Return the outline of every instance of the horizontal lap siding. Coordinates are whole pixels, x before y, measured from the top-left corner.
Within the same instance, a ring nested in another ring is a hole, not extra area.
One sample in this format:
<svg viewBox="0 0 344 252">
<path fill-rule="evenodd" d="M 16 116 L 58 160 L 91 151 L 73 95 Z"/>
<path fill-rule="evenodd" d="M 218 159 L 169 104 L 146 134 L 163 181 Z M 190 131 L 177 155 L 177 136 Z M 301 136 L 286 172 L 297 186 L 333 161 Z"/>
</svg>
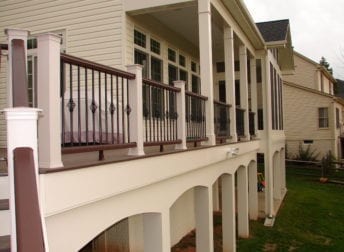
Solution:
<svg viewBox="0 0 344 252">
<path fill-rule="evenodd" d="M 61 30 L 66 30 L 66 51 L 67 53 L 103 64 L 123 69 L 122 50 L 123 52 L 122 37 L 122 26 L 123 12 L 121 0 L 87 0 L 83 1 L 73 0 L 60 0 L 49 1 L 45 0 L 29 1 L 17 1 L 0 1 L 0 43 L 6 43 L 6 38 L 3 31 L 6 28 L 17 28 L 30 30 L 33 35 L 45 32 Z M 0 76 L 0 110 L 6 106 L 6 69 L 1 65 Z M 5 121 L 0 117 L 0 147 L 5 146 Z"/>
</svg>

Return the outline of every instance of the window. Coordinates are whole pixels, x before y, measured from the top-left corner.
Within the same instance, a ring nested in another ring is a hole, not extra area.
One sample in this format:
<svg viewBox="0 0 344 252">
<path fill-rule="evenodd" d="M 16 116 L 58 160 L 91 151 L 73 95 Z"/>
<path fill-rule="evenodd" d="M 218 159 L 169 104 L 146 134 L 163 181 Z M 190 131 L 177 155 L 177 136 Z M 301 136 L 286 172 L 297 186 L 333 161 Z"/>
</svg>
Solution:
<svg viewBox="0 0 344 252">
<path fill-rule="evenodd" d="M 318 109 L 319 117 L 319 128 L 328 128 L 329 124 L 328 123 L 328 108 L 320 108 Z"/>
<path fill-rule="evenodd" d="M 135 44 L 140 46 L 144 48 L 146 48 L 146 35 L 136 30 L 134 30 L 134 42 Z"/>
<path fill-rule="evenodd" d="M 241 97 L 240 92 L 240 80 L 235 80 L 235 94 L 236 106 L 239 106 L 239 108 L 241 104 L 240 97 L 241 99 L 240 95 Z"/>
<path fill-rule="evenodd" d="M 199 95 L 201 91 L 200 88 L 199 81 L 199 77 L 195 75 L 192 75 L 192 81 L 191 79 L 192 83 L 190 84 L 192 84 L 191 91 L 194 93 L 198 93 Z"/>
<path fill-rule="evenodd" d="M 217 61 L 216 66 L 217 73 L 225 72 L 225 63 L 223 62 L 218 62 Z"/>
<path fill-rule="evenodd" d="M 336 128 L 340 128 L 339 114 L 339 110 L 337 107 L 336 109 Z"/>
<path fill-rule="evenodd" d="M 188 79 L 188 75 L 187 72 L 181 69 L 179 71 L 179 79 L 185 81 L 187 84 Z"/>
<path fill-rule="evenodd" d="M 222 81 L 219 81 L 219 101 L 222 102 L 226 103 L 226 84 L 225 86 L 226 82 L 224 80 L 220 80 Z"/>
<path fill-rule="evenodd" d="M 235 61 L 234 67 L 235 69 L 235 71 L 240 71 L 240 61 Z"/>
<path fill-rule="evenodd" d="M 173 50 L 169 48 L 168 49 L 168 60 L 173 61 L 171 62 L 176 62 L 176 52 Z"/>
<path fill-rule="evenodd" d="M 150 40 L 151 46 L 151 51 L 159 55 L 160 55 L 160 43 L 157 41 L 153 39 Z"/>
<path fill-rule="evenodd" d="M 142 73 L 142 77 L 146 78 L 150 77 L 148 75 L 149 71 L 148 64 L 148 55 L 145 53 L 139 50 L 135 49 L 134 54 L 134 62 L 135 64 L 139 64 L 143 66 Z"/>
<path fill-rule="evenodd" d="M 162 60 L 158 59 L 154 57 L 151 57 L 151 79 L 160 82 L 162 82 Z"/>
<path fill-rule="evenodd" d="M 197 72 L 197 67 L 196 63 L 192 61 L 191 64 L 191 71 L 193 72 Z"/>
<path fill-rule="evenodd" d="M 184 56 L 183 55 L 179 55 L 179 65 L 185 67 L 186 65 L 186 61 Z"/>
<path fill-rule="evenodd" d="M 307 145 L 312 144 L 314 143 L 314 140 L 304 140 L 303 143 L 305 144 L 309 144 Z"/>
</svg>

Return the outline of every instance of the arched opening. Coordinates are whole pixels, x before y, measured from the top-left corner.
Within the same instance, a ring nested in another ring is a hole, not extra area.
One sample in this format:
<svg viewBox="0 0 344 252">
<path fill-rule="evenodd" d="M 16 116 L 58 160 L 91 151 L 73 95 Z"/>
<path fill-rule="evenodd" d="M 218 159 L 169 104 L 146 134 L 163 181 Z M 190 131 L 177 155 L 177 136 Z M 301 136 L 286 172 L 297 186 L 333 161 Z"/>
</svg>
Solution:
<svg viewBox="0 0 344 252">
<path fill-rule="evenodd" d="M 197 186 L 190 189 L 181 195 L 170 208 L 170 222 L 171 238 L 172 252 L 176 251 L 180 251 L 181 248 L 192 248 L 196 247 L 196 251 L 207 252 L 212 250 L 213 244 L 211 239 L 213 230 L 213 221 L 211 217 L 212 213 L 212 196 L 209 192 L 209 188 L 202 186 Z"/>
<path fill-rule="evenodd" d="M 106 251 L 110 252 L 114 251 L 119 252 L 142 251 L 147 251 L 158 252 L 162 250 L 162 246 L 161 242 L 162 238 L 161 229 L 161 214 L 157 213 L 144 213 L 125 218 L 117 222 L 99 234 L 82 248 L 78 252 L 102 252 Z"/>
</svg>

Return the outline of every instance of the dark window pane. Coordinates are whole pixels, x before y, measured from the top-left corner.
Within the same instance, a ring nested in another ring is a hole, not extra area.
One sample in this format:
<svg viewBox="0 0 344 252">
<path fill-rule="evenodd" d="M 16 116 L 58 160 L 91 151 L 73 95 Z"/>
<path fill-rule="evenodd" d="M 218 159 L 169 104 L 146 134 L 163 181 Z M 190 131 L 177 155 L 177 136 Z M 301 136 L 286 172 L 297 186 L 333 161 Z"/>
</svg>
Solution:
<svg viewBox="0 0 344 252">
<path fill-rule="evenodd" d="M 176 52 L 173 50 L 169 48 L 168 51 L 168 60 L 175 62 L 176 62 Z"/>
<path fill-rule="evenodd" d="M 199 78 L 197 76 L 193 75 L 192 76 L 192 92 L 194 93 L 198 93 L 199 95 L 200 91 L 199 82 Z"/>
<path fill-rule="evenodd" d="M 173 66 L 174 65 L 169 65 L 168 68 L 168 79 L 169 85 L 172 85 L 173 87 L 173 81 L 177 80 L 178 78 L 178 76 L 177 67 Z"/>
<path fill-rule="evenodd" d="M 138 50 L 135 50 L 134 55 L 134 62 L 135 64 L 139 64 L 143 66 L 142 75 L 144 78 L 148 78 L 148 63 L 147 58 L 148 60 L 147 54 L 144 53 Z"/>
<path fill-rule="evenodd" d="M 151 79 L 157 81 L 161 82 L 162 80 L 162 61 L 154 57 L 151 57 Z"/>
<path fill-rule="evenodd" d="M 134 30 L 134 43 L 140 46 L 145 48 L 146 46 L 146 35 L 136 30 Z"/>
<path fill-rule="evenodd" d="M 235 71 L 240 71 L 240 61 L 235 61 L 234 68 L 235 66 Z"/>
<path fill-rule="evenodd" d="M 240 106 L 241 102 L 240 99 L 240 80 L 235 80 L 235 94 L 236 106 Z"/>
<path fill-rule="evenodd" d="M 195 62 L 191 62 L 191 70 L 194 72 L 198 71 L 195 69 L 197 69 L 196 64 Z"/>
<path fill-rule="evenodd" d="M 226 88 L 225 81 L 219 81 L 219 100 L 222 102 L 226 103 Z"/>
<path fill-rule="evenodd" d="M 225 72 L 225 63 L 223 62 L 217 62 L 216 64 L 216 68 L 218 73 Z"/>
<path fill-rule="evenodd" d="M 151 39 L 151 51 L 155 53 L 160 55 L 160 43 L 153 39 Z"/>
<path fill-rule="evenodd" d="M 187 82 L 188 80 L 187 72 L 183 70 L 180 69 L 179 72 L 179 79 L 184 81 Z"/>
<path fill-rule="evenodd" d="M 185 57 L 183 55 L 179 55 L 179 65 L 184 66 L 185 68 L 186 64 Z"/>
</svg>

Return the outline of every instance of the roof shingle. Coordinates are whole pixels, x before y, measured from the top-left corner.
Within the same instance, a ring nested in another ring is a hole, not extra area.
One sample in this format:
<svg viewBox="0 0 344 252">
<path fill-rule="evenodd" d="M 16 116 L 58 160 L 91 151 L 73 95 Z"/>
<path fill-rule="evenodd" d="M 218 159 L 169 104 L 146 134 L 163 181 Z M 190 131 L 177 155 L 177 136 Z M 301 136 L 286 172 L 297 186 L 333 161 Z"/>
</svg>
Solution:
<svg viewBox="0 0 344 252">
<path fill-rule="evenodd" d="M 256 23 L 257 26 L 263 37 L 266 42 L 282 41 L 286 40 L 288 31 L 289 23 L 289 19 L 284 19 L 286 20 L 280 20 L 264 22 Z"/>
</svg>

